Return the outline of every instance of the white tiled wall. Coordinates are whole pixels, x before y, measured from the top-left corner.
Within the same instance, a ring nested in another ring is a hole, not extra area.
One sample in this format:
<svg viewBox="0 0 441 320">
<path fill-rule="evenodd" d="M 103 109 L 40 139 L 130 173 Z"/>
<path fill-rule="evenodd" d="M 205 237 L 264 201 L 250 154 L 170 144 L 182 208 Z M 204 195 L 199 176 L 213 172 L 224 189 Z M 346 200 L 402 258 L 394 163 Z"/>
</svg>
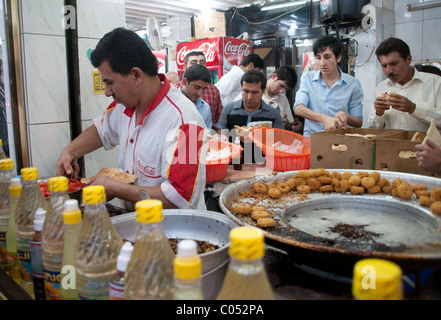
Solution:
<svg viewBox="0 0 441 320">
<path fill-rule="evenodd" d="M 21 24 L 21 35 L 23 46 L 24 89 L 27 120 L 30 158 L 30 165 L 37 168 L 40 177 L 54 176 L 59 152 L 70 140 L 69 133 L 68 101 L 66 55 L 64 32 L 61 22 L 63 17 L 62 12 L 63 0 L 21 0 L 20 4 Z"/>
<path fill-rule="evenodd" d="M 31 165 L 38 169 L 40 177 L 54 176 L 57 159 L 62 149 L 71 141 L 70 132 L 66 57 L 65 32 L 62 22 L 64 17 L 63 8 L 64 0 L 20 0 L 20 6 L 25 88 L 25 96 Z M 91 119 L 101 114 L 111 102 L 111 98 L 106 98 L 103 94 L 93 95 L 92 76 L 93 68 L 88 58 L 88 50 L 93 50 L 101 37 L 106 33 L 117 27 L 125 26 L 124 0 L 78 0 L 77 25 L 79 36 L 79 47 L 82 117 L 84 129 L 92 124 Z M 109 152 L 97 151 L 86 157 L 86 175 L 94 174 L 101 168 L 105 166 L 117 166 L 117 153 L 115 149 Z"/>
<path fill-rule="evenodd" d="M 78 0 L 78 40 L 80 68 L 81 90 L 82 122 L 83 130 L 92 125 L 92 119 L 102 114 L 113 100 L 111 97 L 107 97 L 103 94 L 94 94 L 93 89 L 92 73 L 95 69 L 92 65 L 89 59 L 90 53 L 96 46 L 100 39 L 107 33 L 118 27 L 125 27 L 125 1 L 121 0 Z M 108 151 L 101 149 L 85 156 L 85 160 L 86 176 L 90 177 L 95 174 L 104 167 L 118 167 L 117 157 L 118 147 Z"/>
<path fill-rule="evenodd" d="M 382 9 L 394 9 L 394 31 L 393 36 L 401 39 L 409 45 L 413 61 L 412 64 L 423 61 L 429 61 L 434 60 L 441 61 L 441 34 L 440 30 L 441 20 L 441 7 L 409 12 L 406 8 L 406 4 L 425 2 L 430 0 L 394 0 L 372 0 L 370 4 Z M 373 90 L 378 83 L 385 79 L 374 54 L 372 59 L 368 62 L 377 64 L 375 71 L 376 76 L 371 72 L 374 72 L 371 66 L 356 69 L 356 75 L 362 82 L 363 90 L 365 95 L 364 108 L 364 128 L 367 124 L 367 115 L 372 107 L 373 99 Z M 366 40 L 366 45 L 370 45 L 365 32 L 359 32 L 357 35 L 358 39 Z M 376 47 L 381 41 L 377 31 L 376 39 L 369 39 L 375 42 Z M 386 23 L 385 17 L 380 18 L 377 24 Z M 363 48 L 360 44 L 359 48 L 361 56 L 363 49 L 366 53 L 368 48 Z M 358 62 L 362 57 L 358 57 Z"/>
</svg>

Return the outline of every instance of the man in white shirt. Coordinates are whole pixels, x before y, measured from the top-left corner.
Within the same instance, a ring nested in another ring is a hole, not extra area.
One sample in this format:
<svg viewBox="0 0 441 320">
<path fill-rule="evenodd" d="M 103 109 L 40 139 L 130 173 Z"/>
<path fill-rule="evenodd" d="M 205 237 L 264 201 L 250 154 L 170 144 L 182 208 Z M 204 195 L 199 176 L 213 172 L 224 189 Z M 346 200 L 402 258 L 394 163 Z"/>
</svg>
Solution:
<svg viewBox="0 0 441 320">
<path fill-rule="evenodd" d="M 208 146 L 206 125 L 193 103 L 168 82 L 164 74 L 158 74 L 157 60 L 144 41 L 133 31 L 119 27 L 104 36 L 91 54 L 92 63 L 98 70 L 105 86 L 105 95 L 114 99 L 104 114 L 94 119 L 94 124 L 85 130 L 61 151 L 56 170 L 57 175 L 78 175 L 79 167 L 72 168 L 72 163 L 86 154 L 103 147 L 107 150 L 119 146 L 118 157 L 118 166 L 128 174 L 137 175 L 138 179 L 135 184 L 127 184 L 99 175 L 91 178 L 89 184 L 104 186 L 108 202 L 116 197 L 129 203 L 134 204 L 141 199 L 140 191 L 149 193 L 150 198 L 162 201 L 164 209 L 195 209 L 206 210 L 204 194 L 205 186 L 205 157 Z"/>
<path fill-rule="evenodd" d="M 287 89 L 292 89 L 296 86 L 298 78 L 296 73 L 294 69 L 290 66 L 280 66 L 271 76 L 267 82 L 266 89 L 262 97 L 263 100 L 269 105 L 274 107 L 278 110 L 281 115 L 284 122 L 284 126 L 286 130 L 291 130 L 291 126 L 294 122 L 294 118 L 292 110 L 289 101 L 285 94 Z"/>
<path fill-rule="evenodd" d="M 256 54 L 250 54 L 242 60 L 239 66 L 234 66 L 229 72 L 222 76 L 218 83 L 214 85 L 219 89 L 219 90 L 223 106 L 226 107 L 226 105 L 234 101 L 237 96 L 242 92 L 241 80 L 246 71 L 253 69 L 260 71 L 264 68 L 264 62 L 260 56 Z"/>
<path fill-rule="evenodd" d="M 373 105 L 368 121 L 371 128 L 383 128 L 425 132 L 429 128 L 432 117 L 435 120 L 438 128 L 441 128 L 441 78 L 436 75 L 417 71 L 414 67 L 411 66 L 412 58 L 408 45 L 402 40 L 395 38 L 389 38 L 382 42 L 376 50 L 376 54 L 384 73 L 389 78 L 382 82 L 376 87 L 375 94 L 376 98 Z"/>
</svg>

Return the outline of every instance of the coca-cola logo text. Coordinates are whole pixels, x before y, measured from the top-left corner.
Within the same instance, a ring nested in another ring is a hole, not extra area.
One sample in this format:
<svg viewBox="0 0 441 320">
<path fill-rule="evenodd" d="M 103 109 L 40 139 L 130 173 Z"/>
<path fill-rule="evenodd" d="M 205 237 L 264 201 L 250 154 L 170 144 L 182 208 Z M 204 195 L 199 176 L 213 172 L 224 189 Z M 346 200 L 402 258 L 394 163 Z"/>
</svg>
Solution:
<svg viewBox="0 0 441 320">
<path fill-rule="evenodd" d="M 184 65 L 184 59 L 188 52 L 195 51 L 200 51 L 204 53 L 206 58 L 206 63 L 210 63 L 216 60 L 217 54 L 218 41 L 213 41 L 215 42 L 205 42 L 201 44 L 198 48 L 189 48 L 185 45 L 178 51 L 176 60 L 178 65 Z"/>
<path fill-rule="evenodd" d="M 248 56 L 251 52 L 251 44 L 248 43 L 232 44 L 231 41 L 228 41 L 225 46 L 224 51 L 225 55 L 227 55 Z"/>
<path fill-rule="evenodd" d="M 149 177 L 153 178 L 157 177 L 157 168 L 150 166 L 143 166 L 139 161 L 137 162 L 138 166 L 138 171 L 140 172 L 147 177 Z"/>
</svg>

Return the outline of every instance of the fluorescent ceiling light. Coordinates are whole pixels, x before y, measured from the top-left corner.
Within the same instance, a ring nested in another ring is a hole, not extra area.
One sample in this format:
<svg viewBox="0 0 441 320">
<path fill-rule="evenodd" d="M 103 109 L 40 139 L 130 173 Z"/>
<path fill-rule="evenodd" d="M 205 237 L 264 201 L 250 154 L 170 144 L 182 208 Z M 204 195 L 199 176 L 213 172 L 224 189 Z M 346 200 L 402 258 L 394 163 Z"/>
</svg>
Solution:
<svg viewBox="0 0 441 320">
<path fill-rule="evenodd" d="M 410 4 L 406 5 L 406 9 L 409 11 L 413 11 L 427 9 L 431 8 L 440 7 L 441 5 L 441 1 L 437 0 L 439 1 L 435 1 L 419 3 Z"/>
<path fill-rule="evenodd" d="M 292 2 L 288 2 L 284 3 L 261 7 L 261 11 L 266 11 L 284 8 L 296 6 L 300 6 L 306 4 L 307 1 L 290 1 Z M 312 2 L 320 2 L 320 0 L 315 0 Z"/>
</svg>

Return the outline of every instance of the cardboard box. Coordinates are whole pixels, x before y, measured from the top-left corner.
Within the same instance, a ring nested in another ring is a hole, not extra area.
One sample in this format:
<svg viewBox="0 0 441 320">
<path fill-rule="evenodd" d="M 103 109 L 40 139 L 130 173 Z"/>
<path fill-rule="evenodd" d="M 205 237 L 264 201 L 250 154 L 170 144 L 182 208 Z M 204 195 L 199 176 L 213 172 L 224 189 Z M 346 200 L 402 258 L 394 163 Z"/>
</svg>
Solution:
<svg viewBox="0 0 441 320">
<path fill-rule="evenodd" d="M 345 130 L 342 129 L 311 133 L 311 169 L 319 168 L 332 169 L 358 169 L 373 170 L 375 167 L 375 141 L 380 137 L 395 133 L 400 130 L 384 129 L 349 128 Z M 375 135 L 375 137 L 368 138 L 357 136 L 350 136 L 355 134 L 364 136 L 369 135 Z"/>
<path fill-rule="evenodd" d="M 420 142 L 412 142 L 411 139 L 417 131 L 403 131 L 377 139 L 376 143 L 375 170 L 382 171 L 391 171 L 425 175 L 432 176 L 429 172 L 422 169 L 418 166 L 417 160 L 415 154 L 413 158 L 406 158 L 404 153 L 409 152 L 416 152 L 415 145 L 422 143 Z M 421 132 L 421 136 L 423 140 L 427 133 Z"/>
<path fill-rule="evenodd" d="M 217 37 L 226 37 L 226 28 L 225 13 L 221 12 L 213 11 L 210 16 L 200 15 L 194 14 L 194 21 L 195 37 L 197 40 L 201 39 Z"/>
</svg>

